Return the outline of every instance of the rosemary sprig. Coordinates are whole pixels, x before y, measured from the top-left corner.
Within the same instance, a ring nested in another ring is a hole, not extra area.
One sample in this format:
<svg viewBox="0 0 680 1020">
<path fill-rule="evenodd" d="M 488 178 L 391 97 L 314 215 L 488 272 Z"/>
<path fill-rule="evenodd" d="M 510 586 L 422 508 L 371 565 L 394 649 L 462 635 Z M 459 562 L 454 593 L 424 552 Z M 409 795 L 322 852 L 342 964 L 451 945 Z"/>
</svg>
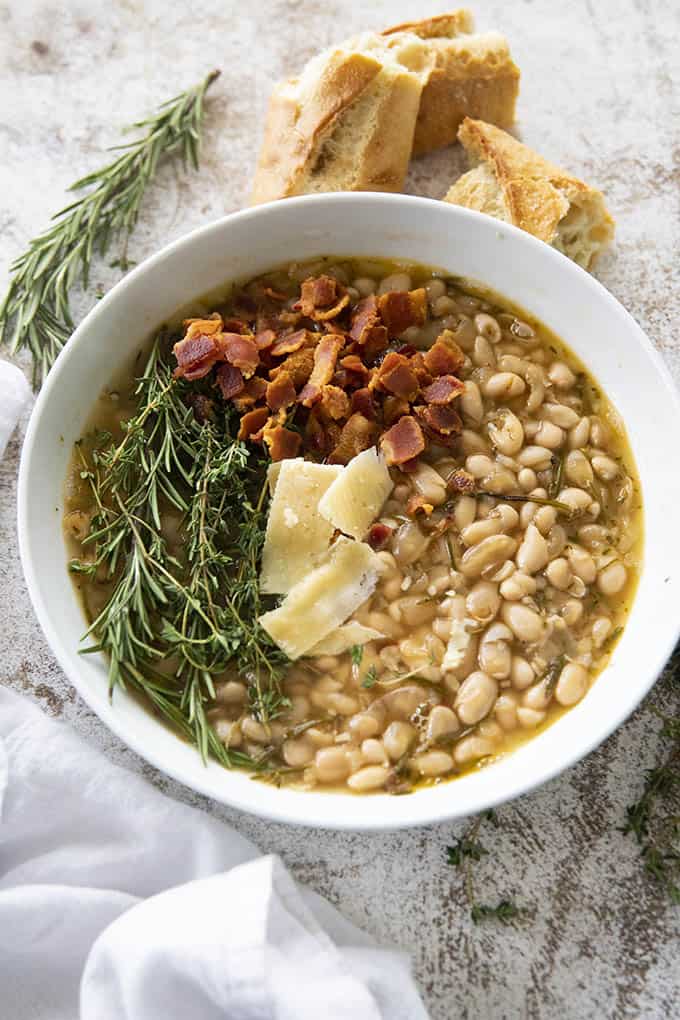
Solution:
<svg viewBox="0 0 680 1020">
<path fill-rule="evenodd" d="M 219 71 L 212 71 L 200 84 L 163 104 L 155 115 L 131 126 L 146 131 L 138 140 L 114 148 L 124 150 L 114 161 L 74 182 L 69 191 L 89 190 L 54 216 L 52 226 L 30 242 L 28 248 L 11 266 L 12 278 L 0 308 L 0 343 L 8 343 L 12 354 L 27 346 L 32 353 L 34 385 L 41 384 L 74 328 L 70 304 L 70 292 L 79 277 L 87 289 L 92 256 L 106 252 L 117 237 L 126 241 L 137 221 L 142 200 L 162 158 L 180 151 L 184 164 L 197 168 L 205 93 L 218 76 Z M 122 254 L 116 262 L 123 270 L 129 265 L 124 244 Z"/>
<path fill-rule="evenodd" d="M 112 584 L 108 600 L 89 628 L 96 641 L 87 651 L 104 651 L 109 659 L 109 688 L 130 685 L 143 692 L 163 715 L 196 743 L 204 757 L 212 754 L 225 764 L 258 766 L 244 755 L 223 748 L 207 719 L 207 711 L 215 696 L 214 679 L 236 672 L 248 683 L 252 713 L 265 724 L 288 704 L 281 692 L 280 679 L 286 660 L 255 621 L 261 612 L 258 585 L 258 562 L 263 533 L 264 467 L 244 444 L 232 437 L 229 416 L 200 424 L 185 402 L 187 384 L 173 378 L 166 356 L 167 338 L 158 337 L 137 390 L 138 410 L 118 443 L 108 433 L 96 440 L 89 456 L 81 449 L 85 477 L 90 485 L 94 510 L 89 537 L 85 541 L 86 557 L 72 564 L 72 569 Z M 182 514 L 184 531 L 181 550 L 171 548 L 164 535 L 164 515 L 171 510 Z M 170 662 L 173 681 L 160 672 Z"/>
</svg>

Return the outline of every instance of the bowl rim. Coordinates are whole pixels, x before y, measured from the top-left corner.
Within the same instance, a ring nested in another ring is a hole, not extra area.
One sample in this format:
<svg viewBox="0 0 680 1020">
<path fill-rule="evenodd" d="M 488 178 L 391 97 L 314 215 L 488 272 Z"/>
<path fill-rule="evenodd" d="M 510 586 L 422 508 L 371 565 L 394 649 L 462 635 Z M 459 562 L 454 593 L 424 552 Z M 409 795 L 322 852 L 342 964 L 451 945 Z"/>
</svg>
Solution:
<svg viewBox="0 0 680 1020">
<path fill-rule="evenodd" d="M 36 399 L 22 448 L 18 481 L 17 518 L 20 557 L 29 596 L 43 633 L 64 674 L 88 706 L 126 746 L 163 773 L 212 800 L 265 819 L 293 825 L 350 831 L 389 831 L 444 822 L 473 814 L 469 809 L 457 810 L 455 798 L 437 803 L 423 797 L 420 810 L 412 811 L 407 819 L 376 816 L 360 820 L 339 816 L 319 823 L 304 808 L 304 802 L 314 794 L 300 793 L 300 808 L 288 809 L 284 796 L 268 805 L 252 807 L 245 798 L 232 796 L 228 790 L 220 797 L 207 779 L 185 776 L 180 768 L 165 760 L 161 748 L 142 746 L 114 710 L 105 711 L 88 683 L 82 682 L 69 661 L 69 650 L 56 628 L 40 591 L 39 568 L 32 554 L 27 518 L 31 461 L 42 415 L 82 344 L 109 306 L 123 300 L 127 290 L 140 278 L 174 254 L 188 249 L 225 229 L 228 224 L 265 217 L 282 202 L 271 202 L 231 213 L 191 231 L 160 249 L 126 274 L 84 317 L 59 355 Z M 524 245 L 540 250 L 542 258 L 553 262 L 561 274 L 571 275 L 626 321 L 637 343 L 647 356 L 680 422 L 680 396 L 666 364 L 646 334 L 622 304 L 595 277 L 550 246 L 518 228 L 479 212 L 428 198 L 398 194 L 363 192 L 350 192 L 300 196 L 284 200 L 288 209 L 336 204 L 340 209 L 374 204 L 392 206 L 436 207 L 439 215 L 492 224 Z M 518 798 L 555 778 L 598 748 L 632 713 L 657 681 L 680 636 L 680 616 L 674 628 L 669 626 L 667 642 L 656 649 L 648 668 L 648 682 L 616 705 L 596 733 L 557 760 L 544 765 L 529 779 L 518 778 L 511 790 L 483 797 L 475 809 L 474 814 Z"/>
</svg>

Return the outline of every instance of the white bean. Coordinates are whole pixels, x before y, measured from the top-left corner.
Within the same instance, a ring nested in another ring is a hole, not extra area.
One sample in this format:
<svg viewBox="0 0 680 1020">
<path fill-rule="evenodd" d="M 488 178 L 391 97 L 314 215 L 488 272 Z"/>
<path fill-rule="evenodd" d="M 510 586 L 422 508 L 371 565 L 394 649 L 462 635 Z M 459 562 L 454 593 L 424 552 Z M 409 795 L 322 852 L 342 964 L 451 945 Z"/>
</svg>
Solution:
<svg viewBox="0 0 680 1020">
<path fill-rule="evenodd" d="M 551 585 L 558 590 L 562 591 L 567 589 L 572 580 L 572 573 L 566 558 L 559 557 L 549 563 L 546 569 L 546 576 Z"/>
<path fill-rule="evenodd" d="M 439 739 L 453 735 L 460 730 L 460 723 L 456 715 L 449 707 L 442 705 L 437 705 L 431 711 L 429 715 L 426 731 L 426 740 L 429 742 L 435 742 Z"/>
<path fill-rule="evenodd" d="M 522 706 L 517 709 L 517 714 L 518 720 L 522 728 L 529 729 L 536 728 L 545 718 L 547 712 L 534 709 L 526 706 Z"/>
<path fill-rule="evenodd" d="M 507 535 L 497 534 L 486 538 L 478 544 L 466 550 L 459 564 L 459 569 L 466 577 L 471 578 L 479 577 L 484 569 L 511 557 L 515 552 L 517 545 L 516 541 Z"/>
<path fill-rule="evenodd" d="M 471 588 L 466 599 L 466 608 L 469 615 L 480 622 L 488 622 L 497 614 L 500 604 L 500 597 L 498 591 L 498 586 L 487 581 L 478 581 Z"/>
<path fill-rule="evenodd" d="M 591 461 L 594 472 L 602 481 L 610 482 L 617 478 L 621 472 L 619 465 L 612 459 L 604 455 L 594 455 Z"/>
<path fill-rule="evenodd" d="M 609 596 L 616 594 L 622 590 L 626 583 L 627 577 L 627 570 L 623 563 L 619 561 L 613 561 L 604 567 L 599 573 L 597 579 L 597 587 L 602 594 Z"/>
<path fill-rule="evenodd" d="M 495 680 L 482 671 L 475 671 L 466 678 L 461 685 L 457 694 L 454 707 L 462 723 L 467 726 L 477 723 L 490 711 L 498 694 L 498 687 Z"/>
<path fill-rule="evenodd" d="M 397 272 L 382 279 L 378 287 L 378 293 L 381 295 L 393 291 L 410 291 L 412 284 L 411 278 L 409 274 L 401 272 Z"/>
<path fill-rule="evenodd" d="M 350 772 L 350 763 L 346 751 L 339 747 L 328 747 L 317 750 L 314 762 L 316 775 L 320 782 L 327 783 L 338 782 L 346 778 Z"/>
<path fill-rule="evenodd" d="M 416 732 L 414 728 L 408 723 L 404 721 L 393 721 L 386 729 L 383 736 L 383 744 L 388 755 L 391 760 L 395 761 L 402 757 L 408 750 L 415 738 Z"/>
<path fill-rule="evenodd" d="M 543 406 L 543 411 L 546 418 L 563 429 L 570 429 L 578 422 L 579 418 L 578 414 L 571 408 L 566 405 L 557 403 L 548 403 Z"/>
<path fill-rule="evenodd" d="M 454 510 L 454 523 L 458 531 L 461 532 L 474 521 L 476 515 L 477 503 L 473 497 L 465 495 L 461 495 L 457 501 Z"/>
<path fill-rule="evenodd" d="M 424 776 L 431 777 L 439 776 L 451 771 L 454 766 L 454 761 L 451 755 L 441 750 L 431 750 L 418 755 L 413 758 L 413 764 L 418 771 Z"/>
<path fill-rule="evenodd" d="M 586 584 L 593 584 L 597 575 L 597 570 L 595 562 L 589 552 L 577 545 L 569 545 L 566 551 L 569 564 L 573 573 Z"/>
<path fill-rule="evenodd" d="M 500 680 L 509 677 L 511 669 L 511 654 L 508 644 L 504 641 L 482 640 L 479 648 L 478 659 L 481 670 L 494 679 Z"/>
<path fill-rule="evenodd" d="M 534 578 L 520 571 L 516 571 L 507 579 L 502 582 L 500 586 L 500 593 L 503 598 L 510 601 L 518 601 L 528 595 L 534 594 L 536 590 L 536 582 Z"/>
<path fill-rule="evenodd" d="M 574 375 L 570 368 L 563 362 L 555 361 L 548 370 L 548 377 L 553 386 L 561 390 L 568 390 L 573 386 L 576 380 Z"/>
<path fill-rule="evenodd" d="M 588 687 L 588 672 L 583 666 L 577 663 L 570 662 L 565 665 L 560 674 L 555 691 L 555 698 L 562 706 L 570 706 L 582 699 Z"/>
<path fill-rule="evenodd" d="M 552 454 L 550 450 L 540 445 L 531 445 L 525 447 L 519 454 L 517 458 L 520 464 L 524 467 L 528 467 L 538 471 L 547 469 L 551 465 Z"/>
<path fill-rule="evenodd" d="M 485 396 L 497 400 L 510 399 L 522 394 L 526 388 L 524 380 L 518 375 L 512 372 L 500 372 L 491 376 L 482 387 Z"/>
<path fill-rule="evenodd" d="M 570 449 L 578 449 L 586 445 L 589 436 L 590 424 L 589 419 L 583 416 L 579 421 L 570 431 L 568 435 L 568 444 Z"/>
<path fill-rule="evenodd" d="M 457 743 L 454 752 L 454 758 L 457 764 L 462 765 L 493 754 L 494 745 L 491 740 L 472 735 L 464 738 Z"/>
<path fill-rule="evenodd" d="M 500 326 L 495 318 L 488 314 L 484 313 L 478 313 L 474 318 L 474 322 L 477 332 L 483 336 L 490 342 L 494 344 L 500 342 L 502 334 Z"/>
<path fill-rule="evenodd" d="M 527 660 L 520 656 L 514 655 L 512 659 L 511 670 L 511 681 L 514 688 L 518 690 L 524 690 L 533 683 L 535 676 L 535 672 Z"/>
<path fill-rule="evenodd" d="M 558 449 L 563 444 L 565 436 L 563 430 L 549 421 L 543 421 L 540 425 L 534 437 L 535 443 L 552 450 Z"/>
<path fill-rule="evenodd" d="M 530 523 L 526 530 L 524 538 L 516 554 L 517 567 L 525 574 L 534 574 L 543 568 L 548 563 L 548 553 L 546 540 L 533 523 Z"/>
<path fill-rule="evenodd" d="M 353 790 L 357 792 L 364 792 L 377 789 L 383 786 L 387 779 L 389 774 L 388 767 L 377 765 L 370 765 L 361 769 L 353 775 L 347 780 L 347 785 Z"/>
<path fill-rule="evenodd" d="M 459 406 L 464 418 L 477 425 L 481 422 L 484 413 L 482 400 L 479 388 L 476 382 L 468 379 L 465 383 L 465 388 L 459 399 Z"/>
<path fill-rule="evenodd" d="M 514 602 L 505 602 L 501 609 L 501 616 L 503 620 L 511 629 L 519 641 L 530 643 L 537 643 L 543 635 L 544 625 L 542 618 L 536 611 L 520 603 Z"/>
<path fill-rule="evenodd" d="M 521 421 L 510 409 L 502 409 L 495 420 L 490 421 L 487 427 L 490 439 L 495 448 L 507 457 L 512 457 L 521 450 L 524 440 L 524 431 Z"/>
<path fill-rule="evenodd" d="M 590 463 L 581 450 L 572 450 L 567 456 L 565 462 L 565 476 L 568 481 L 581 488 L 588 488 L 593 482 L 593 472 Z"/>
</svg>

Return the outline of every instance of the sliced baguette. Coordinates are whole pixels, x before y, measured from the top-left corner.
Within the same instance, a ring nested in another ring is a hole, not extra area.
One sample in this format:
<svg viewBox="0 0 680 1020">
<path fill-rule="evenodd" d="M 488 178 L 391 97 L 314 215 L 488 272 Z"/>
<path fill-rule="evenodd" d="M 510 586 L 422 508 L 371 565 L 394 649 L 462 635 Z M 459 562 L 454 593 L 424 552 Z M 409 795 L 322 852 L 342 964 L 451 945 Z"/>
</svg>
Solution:
<svg viewBox="0 0 680 1020">
<path fill-rule="evenodd" d="M 614 236 L 614 221 L 607 210 L 601 193 L 553 164 L 494 125 L 467 118 L 461 126 L 458 135 L 474 167 L 458 179 L 445 196 L 445 201 L 480 211 L 521 228 L 553 246 L 585 268 L 589 268 L 599 252 Z"/>
<path fill-rule="evenodd" d="M 417 22 L 405 23 L 386 30 L 384 36 L 393 39 L 406 35 L 415 35 L 427 42 L 434 64 L 425 79 L 414 137 L 413 156 L 454 143 L 460 124 L 466 116 L 491 122 L 506 128 L 514 122 L 520 72 L 511 57 L 507 42 L 498 32 L 474 34 L 474 16 L 467 10 L 461 10 Z"/>
<path fill-rule="evenodd" d="M 277 86 L 271 98 L 263 142 L 252 194 L 252 204 L 300 194 L 343 190 L 398 191 L 402 189 L 411 151 L 422 86 L 421 72 L 412 70 L 401 61 L 400 53 L 414 65 L 421 66 L 428 61 L 427 45 L 414 36 L 403 47 L 378 47 L 371 53 L 340 47 L 323 53 L 309 62 L 299 78 L 289 80 Z"/>
</svg>

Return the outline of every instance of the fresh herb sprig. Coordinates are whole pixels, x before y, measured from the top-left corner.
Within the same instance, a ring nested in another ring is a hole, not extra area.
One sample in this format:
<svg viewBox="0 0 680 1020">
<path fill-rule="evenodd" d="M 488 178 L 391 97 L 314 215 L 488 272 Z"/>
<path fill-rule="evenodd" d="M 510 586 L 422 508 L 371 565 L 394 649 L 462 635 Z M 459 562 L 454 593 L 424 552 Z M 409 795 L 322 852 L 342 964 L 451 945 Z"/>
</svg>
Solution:
<svg viewBox="0 0 680 1020">
<path fill-rule="evenodd" d="M 232 671 L 247 681 L 253 715 L 266 724 L 288 705 L 279 685 L 286 659 L 256 622 L 261 611 L 258 584 L 258 559 L 264 535 L 264 467 L 254 452 L 232 436 L 229 415 L 200 423 L 185 402 L 186 384 L 173 378 L 167 359 L 168 338 L 158 337 L 137 390 L 138 408 L 118 443 L 108 433 L 95 442 L 89 454 L 82 451 L 84 477 L 90 485 L 95 510 L 83 558 L 72 563 L 71 569 L 111 586 L 106 603 L 88 630 L 96 640 L 86 651 L 104 651 L 109 659 L 109 688 L 130 685 L 146 694 L 156 707 L 197 744 L 205 758 L 210 753 L 227 765 L 254 765 L 245 755 L 224 749 L 209 723 L 207 711 L 215 696 L 214 679 Z M 167 541 L 164 516 L 181 514 L 184 531 L 181 549 Z"/>
<path fill-rule="evenodd" d="M 114 148 L 124 150 L 114 161 L 74 182 L 69 191 L 88 191 L 55 215 L 53 225 L 29 243 L 28 249 L 11 265 L 12 278 L 0 308 L 0 342 L 9 344 L 12 353 L 27 347 L 32 354 L 34 386 L 42 383 L 58 354 L 71 335 L 74 325 L 70 304 L 70 293 L 78 278 L 87 289 L 91 262 L 94 254 L 104 254 L 116 239 L 123 238 L 123 253 L 116 261 L 123 270 L 129 265 L 125 249 L 128 236 L 136 224 L 143 198 L 161 160 L 171 154 L 180 152 L 184 163 L 197 169 L 205 94 L 220 72 L 212 71 L 200 84 L 163 104 L 155 115 L 132 125 L 133 129 L 146 129 L 138 140 Z"/>
<path fill-rule="evenodd" d="M 462 871 L 465 893 L 470 910 L 470 917 L 475 924 L 494 919 L 506 924 L 524 913 L 513 901 L 505 898 L 495 905 L 480 903 L 477 899 L 473 876 L 473 863 L 480 861 L 488 852 L 479 839 L 479 831 L 484 819 L 498 825 L 495 813 L 491 809 L 478 816 L 460 838 L 452 845 L 446 848 L 448 863 Z"/>
</svg>

